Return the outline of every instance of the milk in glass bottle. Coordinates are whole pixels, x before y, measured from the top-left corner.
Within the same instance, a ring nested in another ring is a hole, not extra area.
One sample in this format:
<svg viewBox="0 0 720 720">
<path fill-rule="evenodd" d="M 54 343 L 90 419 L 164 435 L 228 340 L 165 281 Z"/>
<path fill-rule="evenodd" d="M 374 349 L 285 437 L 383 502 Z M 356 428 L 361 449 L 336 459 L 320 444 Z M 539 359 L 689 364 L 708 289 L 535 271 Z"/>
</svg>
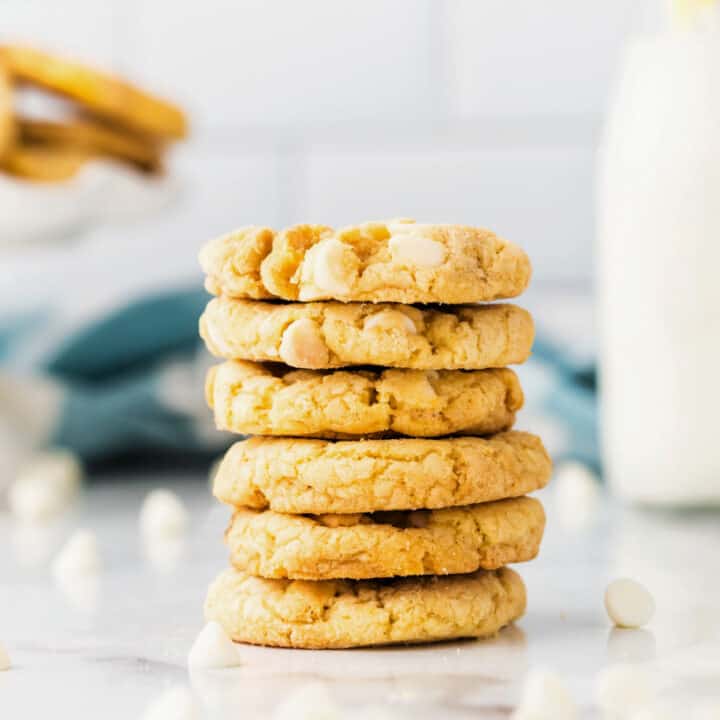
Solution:
<svg viewBox="0 0 720 720">
<path fill-rule="evenodd" d="M 717 3 L 685 0 L 672 6 L 671 21 L 663 31 L 634 39 L 627 49 L 617 91 L 607 121 L 599 161 L 598 204 L 598 286 L 601 335 L 600 352 L 601 418 L 604 468 L 612 489 L 626 499 L 656 505 L 691 505 L 720 504 L 720 26 Z"/>
</svg>

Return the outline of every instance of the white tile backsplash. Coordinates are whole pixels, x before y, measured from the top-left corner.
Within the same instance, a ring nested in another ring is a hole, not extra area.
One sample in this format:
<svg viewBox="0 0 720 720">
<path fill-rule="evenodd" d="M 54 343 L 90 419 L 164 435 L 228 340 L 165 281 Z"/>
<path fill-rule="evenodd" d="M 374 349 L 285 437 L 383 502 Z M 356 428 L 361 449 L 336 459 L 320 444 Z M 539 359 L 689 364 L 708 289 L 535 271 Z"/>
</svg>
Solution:
<svg viewBox="0 0 720 720">
<path fill-rule="evenodd" d="M 611 82 L 616 56 L 628 31 L 637 23 L 637 13 L 642 3 L 632 3 L 627 0 L 605 0 L 601 2 L 578 2 L 574 0 L 484 0 L 446 0 L 447 43 L 449 52 L 447 79 L 453 111 L 461 115 L 551 115 L 597 113 L 602 111 Z"/>
<path fill-rule="evenodd" d="M 254 0 L 224 1 L 185 4 L 181 13 L 173 0 L 146 0 L 137 6 L 135 43 L 131 64 L 155 83 L 184 99 L 193 110 L 199 126 L 224 129 L 278 128 L 293 132 L 308 128 L 330 129 L 362 122 L 381 125 L 404 123 L 409 117 L 420 123 L 430 110 L 429 0 L 366 0 L 360 3 L 313 0 L 286 2 Z"/>
</svg>

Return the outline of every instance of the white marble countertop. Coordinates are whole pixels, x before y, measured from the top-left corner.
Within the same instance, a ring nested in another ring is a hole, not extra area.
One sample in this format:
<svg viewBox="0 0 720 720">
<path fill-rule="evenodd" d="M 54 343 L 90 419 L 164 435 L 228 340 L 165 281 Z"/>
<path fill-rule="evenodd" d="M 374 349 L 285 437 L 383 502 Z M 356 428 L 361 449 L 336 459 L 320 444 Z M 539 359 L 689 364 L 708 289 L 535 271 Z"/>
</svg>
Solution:
<svg viewBox="0 0 720 720">
<path fill-rule="evenodd" d="M 335 700 L 356 712 L 367 704 L 386 705 L 392 718 L 492 718 L 509 716 L 519 696 L 523 677 L 529 667 L 549 667 L 563 674 L 582 709 L 582 717 L 601 717 L 592 705 L 592 683 L 599 669 L 620 660 L 645 664 L 658 678 L 661 702 L 674 716 L 691 717 L 689 705 L 720 697 L 720 516 L 702 513 L 673 514 L 622 509 L 604 500 L 589 528 L 564 529 L 549 492 L 540 493 L 548 508 L 548 530 L 539 559 L 518 568 L 528 584 L 529 608 L 524 619 L 489 642 L 465 641 L 425 647 L 315 652 L 242 647 L 243 667 L 188 675 L 185 656 L 202 624 L 202 604 L 207 583 L 227 562 L 221 536 L 228 513 L 210 499 L 204 478 L 153 477 L 150 484 L 123 478 L 94 485 L 68 515 L 47 530 L 20 526 L 0 511 L 0 640 L 10 652 L 14 668 L 0 675 L 0 717 L 27 720 L 51 715 L 76 720 L 141 718 L 145 707 L 165 689 L 178 684 L 191 686 L 207 718 L 272 718 L 275 705 L 291 691 L 313 680 L 324 683 Z M 192 509 L 192 528 L 182 545 L 143 549 L 137 529 L 137 513 L 144 493 L 160 484 L 176 488 Z M 47 562 L 75 526 L 96 530 L 105 565 L 97 583 L 77 588 L 61 588 L 53 581 Z M 602 598 L 607 581 L 625 573 L 638 578 L 654 592 L 658 614 L 645 630 L 612 630 L 605 615 Z"/>
</svg>

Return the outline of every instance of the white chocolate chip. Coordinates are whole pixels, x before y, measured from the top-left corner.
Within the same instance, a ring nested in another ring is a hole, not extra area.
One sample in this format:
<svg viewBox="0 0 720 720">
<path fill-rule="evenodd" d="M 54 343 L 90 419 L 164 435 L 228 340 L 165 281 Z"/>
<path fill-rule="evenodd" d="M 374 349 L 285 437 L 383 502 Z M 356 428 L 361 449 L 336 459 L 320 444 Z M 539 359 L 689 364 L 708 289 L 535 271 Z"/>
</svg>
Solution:
<svg viewBox="0 0 720 720">
<path fill-rule="evenodd" d="M 350 284 L 357 261 L 353 262 L 354 255 L 351 247 L 334 238 L 328 238 L 319 242 L 308 251 L 305 258 L 303 272 L 303 281 L 309 274 L 310 281 L 320 290 L 332 296 L 339 296 L 346 295 L 350 289 Z M 301 289 L 300 300 L 306 300 L 314 298 L 316 294 L 306 298 Z"/>
<path fill-rule="evenodd" d="M 8 653 L 4 647 L 0 644 L 0 671 L 5 671 L 10 669 L 11 665 L 11 661 Z"/>
<path fill-rule="evenodd" d="M 382 310 L 365 318 L 363 326 L 363 330 L 371 330 L 375 328 L 379 328 L 383 330 L 395 330 L 412 333 L 416 333 L 417 329 L 412 319 L 406 314 L 396 310 Z"/>
<path fill-rule="evenodd" d="M 587 466 L 579 462 L 568 461 L 558 466 L 553 483 L 554 491 L 560 524 L 568 530 L 579 530 L 589 526 L 595 518 L 600 502 L 600 487 L 595 475 Z"/>
<path fill-rule="evenodd" d="M 624 628 L 638 628 L 648 623 L 654 615 L 655 609 L 654 599 L 648 590 L 641 584 L 634 580 L 627 578 L 621 578 L 610 583 L 606 590 L 604 600 L 606 609 L 610 618 L 616 626 Z"/>
<path fill-rule="evenodd" d="M 416 233 L 405 233 L 391 236 L 388 242 L 394 262 L 409 267 L 421 267 L 426 268 L 437 267 L 444 262 L 446 253 L 445 248 L 441 243 Z M 414 227 L 409 224 L 409 228 Z"/>
<path fill-rule="evenodd" d="M 531 718 L 535 720 L 574 720 L 577 715 L 577 707 L 563 680 L 554 672 L 536 669 L 530 672 L 526 678 L 523 691 L 521 702 L 513 716 L 517 720 L 523 720 Z"/>
<path fill-rule="evenodd" d="M 280 349 L 280 356 L 285 363 L 292 366 L 301 368 L 314 369 L 325 367 L 329 360 L 329 352 L 322 336 L 320 328 L 316 322 L 308 318 L 301 318 L 291 323 L 283 333 Z"/>
<path fill-rule="evenodd" d="M 67 450 L 52 450 L 37 454 L 20 470 L 8 493 L 9 506 L 14 515 L 23 522 L 48 522 L 66 509 L 73 502 L 80 490 L 83 474 L 82 466 L 77 456 Z"/>
<path fill-rule="evenodd" d="M 341 710 L 332 699 L 322 683 L 312 683 L 303 686 L 293 692 L 277 706 L 273 715 L 273 720 L 340 720 L 342 716 Z"/>
<path fill-rule="evenodd" d="M 196 720 L 201 717 L 199 710 L 190 690 L 183 686 L 176 686 L 164 692 L 148 705 L 143 715 L 143 720 Z"/>
<path fill-rule="evenodd" d="M 207 669 L 233 667 L 240 665 L 240 659 L 237 647 L 219 623 L 212 621 L 207 623 L 203 629 L 198 635 L 190 651 L 188 658 L 188 664 L 190 668 L 202 668 Z"/>
<path fill-rule="evenodd" d="M 188 523 L 188 513 L 181 499 L 171 490 L 162 488 L 151 491 L 145 498 L 140 513 L 140 531 L 145 538 L 152 537 L 174 537 L 184 533 Z"/>
<path fill-rule="evenodd" d="M 55 576 L 60 580 L 66 580 L 70 578 L 77 578 L 95 574 L 100 570 L 101 564 L 99 552 L 95 535 L 91 532 L 86 530 L 77 530 L 66 543 L 53 561 L 52 569 Z"/>
<path fill-rule="evenodd" d="M 653 680 L 648 671 L 637 665 L 623 664 L 617 664 L 604 669 L 598 674 L 595 680 L 594 694 L 596 704 L 607 713 L 624 717 L 633 712 L 652 702 L 655 693 Z"/>
</svg>

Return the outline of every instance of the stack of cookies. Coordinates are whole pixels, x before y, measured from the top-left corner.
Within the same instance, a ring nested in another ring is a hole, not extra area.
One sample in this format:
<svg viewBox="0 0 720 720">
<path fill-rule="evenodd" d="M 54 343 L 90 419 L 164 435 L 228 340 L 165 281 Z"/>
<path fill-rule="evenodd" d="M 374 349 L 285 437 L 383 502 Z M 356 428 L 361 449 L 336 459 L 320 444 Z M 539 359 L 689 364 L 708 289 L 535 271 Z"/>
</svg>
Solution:
<svg viewBox="0 0 720 720">
<path fill-rule="evenodd" d="M 526 602 L 524 583 L 506 564 L 530 560 L 537 554 L 546 521 L 541 503 L 525 495 L 547 484 L 552 464 L 538 437 L 510 429 L 524 400 L 517 376 L 506 366 L 529 358 L 534 327 L 528 312 L 510 304 L 473 304 L 519 295 L 529 282 L 530 265 L 525 252 L 485 230 L 453 225 L 423 225 L 403 220 L 343 228 L 303 225 L 276 232 L 268 228 L 247 227 L 209 243 L 200 254 L 208 290 L 215 295 L 200 321 L 201 334 L 212 354 L 227 360 L 209 372 L 206 391 L 218 428 L 253 436 L 230 447 L 213 481 L 215 496 L 235 509 L 226 537 L 233 565 L 210 586 L 205 616 L 220 623 L 235 641 L 289 647 L 334 648 L 490 636 L 523 614 Z"/>
</svg>

